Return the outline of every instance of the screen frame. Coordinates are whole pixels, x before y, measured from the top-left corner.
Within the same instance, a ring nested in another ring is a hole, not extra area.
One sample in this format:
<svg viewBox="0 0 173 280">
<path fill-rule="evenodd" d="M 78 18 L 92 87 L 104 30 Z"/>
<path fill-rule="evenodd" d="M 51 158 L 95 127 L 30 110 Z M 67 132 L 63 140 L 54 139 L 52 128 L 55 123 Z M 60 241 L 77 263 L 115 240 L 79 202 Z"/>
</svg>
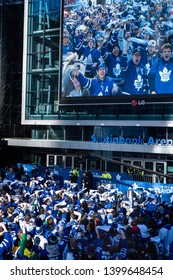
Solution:
<svg viewBox="0 0 173 280">
<path fill-rule="evenodd" d="M 61 43 L 60 62 L 60 89 L 58 98 L 59 102 L 59 107 L 64 106 L 82 105 L 84 106 L 88 104 L 91 105 L 110 105 L 125 104 L 123 105 L 129 104 L 127 105 L 132 104 L 133 107 L 133 103 L 134 99 L 137 103 L 143 102 L 145 105 L 150 104 L 171 103 L 173 103 L 173 93 L 171 94 L 143 94 L 135 95 L 137 94 L 129 95 L 122 94 L 122 95 L 100 96 L 84 96 L 72 97 L 62 96 L 62 92 L 63 62 L 63 54 L 62 49 L 63 43 L 63 39 L 61 39 Z M 65 1 L 66 0 L 62 1 L 62 5 L 61 10 L 62 8 L 61 34 L 61 38 L 63 38 L 64 24 L 63 25 L 64 19 Z M 73 7 L 78 5 L 78 1 L 73 0 L 75 3 L 67 6 L 69 9 L 73 8 Z"/>
</svg>

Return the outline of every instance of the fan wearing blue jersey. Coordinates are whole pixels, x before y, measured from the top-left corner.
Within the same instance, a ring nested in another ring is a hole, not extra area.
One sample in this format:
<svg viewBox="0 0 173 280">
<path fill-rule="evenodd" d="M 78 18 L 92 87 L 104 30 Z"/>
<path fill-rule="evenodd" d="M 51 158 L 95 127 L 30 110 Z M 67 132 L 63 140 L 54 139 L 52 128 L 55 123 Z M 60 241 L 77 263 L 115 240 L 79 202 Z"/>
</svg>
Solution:
<svg viewBox="0 0 173 280">
<path fill-rule="evenodd" d="M 173 94 L 173 63 L 172 52 L 172 48 L 171 44 L 167 43 L 162 46 L 162 57 L 155 61 L 152 66 L 149 75 L 149 83 L 151 94 Z"/>
<path fill-rule="evenodd" d="M 122 87 L 122 91 L 127 93 L 131 95 L 139 95 L 146 94 L 147 84 L 147 71 L 146 67 L 142 64 L 141 60 L 142 52 L 140 47 L 137 48 L 132 51 L 132 56 L 130 60 L 127 59 L 127 54 L 128 48 L 130 44 L 130 37 L 127 41 L 126 46 L 122 54 L 120 64 L 121 64 L 122 76 L 124 80 L 124 83 Z"/>
<path fill-rule="evenodd" d="M 100 60 L 99 60 L 101 56 L 99 50 L 95 48 L 95 39 L 91 37 L 87 39 L 87 45 L 86 47 L 83 43 L 79 43 L 75 48 L 75 52 L 76 51 L 78 55 L 83 56 L 83 60 L 86 65 L 85 74 L 87 77 L 91 78 L 95 76 L 96 71 L 97 67 L 100 62 Z"/>
<path fill-rule="evenodd" d="M 90 96 L 108 96 L 120 94 L 121 92 L 119 88 L 116 84 L 111 78 L 107 77 L 107 69 L 105 65 L 106 64 L 100 64 L 97 69 L 97 76 L 93 78 L 88 78 L 83 75 L 77 68 L 74 69 L 74 73 L 76 77 L 82 86 L 84 88 L 89 90 Z"/>
</svg>

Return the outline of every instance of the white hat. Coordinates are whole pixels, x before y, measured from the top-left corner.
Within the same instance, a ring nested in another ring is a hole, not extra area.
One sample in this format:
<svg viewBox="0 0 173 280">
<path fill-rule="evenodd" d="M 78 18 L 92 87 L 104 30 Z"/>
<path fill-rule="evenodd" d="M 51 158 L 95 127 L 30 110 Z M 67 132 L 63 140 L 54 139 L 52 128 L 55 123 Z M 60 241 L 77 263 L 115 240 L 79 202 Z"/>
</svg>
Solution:
<svg viewBox="0 0 173 280">
<path fill-rule="evenodd" d="M 51 214 L 47 216 L 45 220 L 47 221 L 49 218 L 54 218 L 53 215 L 52 216 Z"/>
<path fill-rule="evenodd" d="M 80 204 L 81 204 L 86 200 L 82 198 L 81 200 L 80 198 Z"/>
<path fill-rule="evenodd" d="M 41 235 L 43 232 L 43 228 L 41 227 L 36 227 L 36 233 L 37 235 Z"/>
<path fill-rule="evenodd" d="M 89 220 L 93 218 L 95 213 L 93 210 L 89 210 L 91 211 L 88 213 L 88 218 Z"/>
<path fill-rule="evenodd" d="M 43 202 L 46 202 L 48 200 L 52 201 L 51 197 L 49 196 L 45 197 L 43 200 Z"/>
<path fill-rule="evenodd" d="M 151 40 L 148 42 L 148 46 L 156 46 L 156 41 L 155 40 Z"/>
<path fill-rule="evenodd" d="M 34 225 L 35 223 L 35 219 L 33 218 L 32 217 L 29 221 L 30 226 L 31 225 Z"/>
</svg>

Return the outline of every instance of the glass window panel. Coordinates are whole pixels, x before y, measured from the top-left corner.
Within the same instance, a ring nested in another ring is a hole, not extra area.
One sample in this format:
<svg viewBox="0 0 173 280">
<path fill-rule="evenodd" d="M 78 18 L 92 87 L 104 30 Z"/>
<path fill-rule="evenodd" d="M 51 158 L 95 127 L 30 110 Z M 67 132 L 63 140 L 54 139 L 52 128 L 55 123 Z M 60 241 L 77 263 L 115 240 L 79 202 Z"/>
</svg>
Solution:
<svg viewBox="0 0 173 280">
<path fill-rule="evenodd" d="M 83 141 L 91 141 L 91 135 L 94 134 L 94 127 L 90 126 L 88 127 L 84 127 L 83 137 Z"/>
<path fill-rule="evenodd" d="M 33 118 L 35 119 L 43 119 L 48 115 L 57 114 L 57 108 L 55 111 L 55 103 L 58 99 L 59 64 L 60 54 L 60 11 L 61 1 L 51 0 L 37 0 L 33 1 L 29 1 L 28 12 L 28 25 L 27 50 L 26 62 L 27 68 L 26 91 L 26 119 L 33 119 L 32 115 L 38 115 Z"/>
<path fill-rule="evenodd" d="M 173 162 L 168 161 L 167 164 L 167 173 L 173 173 Z"/>
<path fill-rule="evenodd" d="M 164 163 L 158 163 L 157 161 L 156 166 L 156 172 L 163 173 L 164 173 Z"/>
<path fill-rule="evenodd" d="M 54 164 L 54 160 L 55 156 L 53 155 L 49 155 L 48 158 L 48 164 L 49 166 L 53 166 Z"/>
<path fill-rule="evenodd" d="M 153 170 L 153 162 L 145 162 L 145 168 L 149 170 Z"/>
<path fill-rule="evenodd" d="M 153 137 L 155 139 L 159 139 L 157 138 L 162 139 L 166 139 L 166 128 L 164 127 L 148 127 L 148 128 L 145 132 L 145 136 L 148 140 L 149 137 Z"/>
<path fill-rule="evenodd" d="M 74 126 L 70 127 L 66 127 L 66 134 L 65 132 L 66 138 L 65 136 L 66 140 L 70 140 L 75 141 L 75 140 L 77 141 L 81 141 L 82 137 L 82 129 L 81 127 L 77 127 Z"/>
<path fill-rule="evenodd" d="M 107 168 L 109 171 L 110 172 L 115 172 L 120 173 L 121 167 L 119 164 L 116 164 L 111 162 L 107 162 Z"/>
<path fill-rule="evenodd" d="M 45 129 L 33 129 L 32 132 L 32 139 L 47 139 L 47 130 Z"/>
<path fill-rule="evenodd" d="M 143 137 L 143 128 L 141 127 L 123 127 L 123 137 L 136 137 L 140 136 Z"/>
<path fill-rule="evenodd" d="M 140 167 L 141 165 L 141 161 L 133 161 L 133 165 L 138 166 Z"/>
<path fill-rule="evenodd" d="M 49 126 L 49 135 L 48 133 L 49 137 L 48 138 L 52 140 L 54 139 L 59 140 L 64 140 L 64 127 L 60 126 L 62 127 L 57 127 Z"/>
<path fill-rule="evenodd" d="M 103 138 L 104 136 L 108 136 L 112 135 L 112 137 L 119 136 L 121 135 L 121 128 L 119 127 L 103 127 Z"/>
<path fill-rule="evenodd" d="M 71 168 L 72 166 L 72 157 L 66 157 L 66 168 Z"/>
<path fill-rule="evenodd" d="M 168 139 L 173 139 L 173 127 L 169 127 L 168 130 Z"/>
</svg>

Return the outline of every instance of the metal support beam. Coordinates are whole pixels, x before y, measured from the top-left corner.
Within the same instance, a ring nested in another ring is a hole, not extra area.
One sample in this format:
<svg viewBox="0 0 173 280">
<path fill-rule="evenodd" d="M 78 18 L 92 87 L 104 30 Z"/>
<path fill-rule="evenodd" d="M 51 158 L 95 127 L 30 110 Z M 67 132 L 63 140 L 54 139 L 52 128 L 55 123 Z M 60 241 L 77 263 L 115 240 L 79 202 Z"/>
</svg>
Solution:
<svg viewBox="0 0 173 280">
<path fill-rule="evenodd" d="M 147 173 L 153 174 L 167 178 L 168 178 L 173 180 L 173 176 L 169 175 L 154 171 L 147 169 L 137 166 L 121 162 L 121 161 L 114 160 L 106 157 L 96 155 L 92 154 L 88 155 L 82 155 L 87 157 L 89 158 L 93 158 L 91 157 L 101 159 L 115 164 L 124 166 L 129 167 L 131 167 L 138 170 L 145 171 Z"/>
</svg>

